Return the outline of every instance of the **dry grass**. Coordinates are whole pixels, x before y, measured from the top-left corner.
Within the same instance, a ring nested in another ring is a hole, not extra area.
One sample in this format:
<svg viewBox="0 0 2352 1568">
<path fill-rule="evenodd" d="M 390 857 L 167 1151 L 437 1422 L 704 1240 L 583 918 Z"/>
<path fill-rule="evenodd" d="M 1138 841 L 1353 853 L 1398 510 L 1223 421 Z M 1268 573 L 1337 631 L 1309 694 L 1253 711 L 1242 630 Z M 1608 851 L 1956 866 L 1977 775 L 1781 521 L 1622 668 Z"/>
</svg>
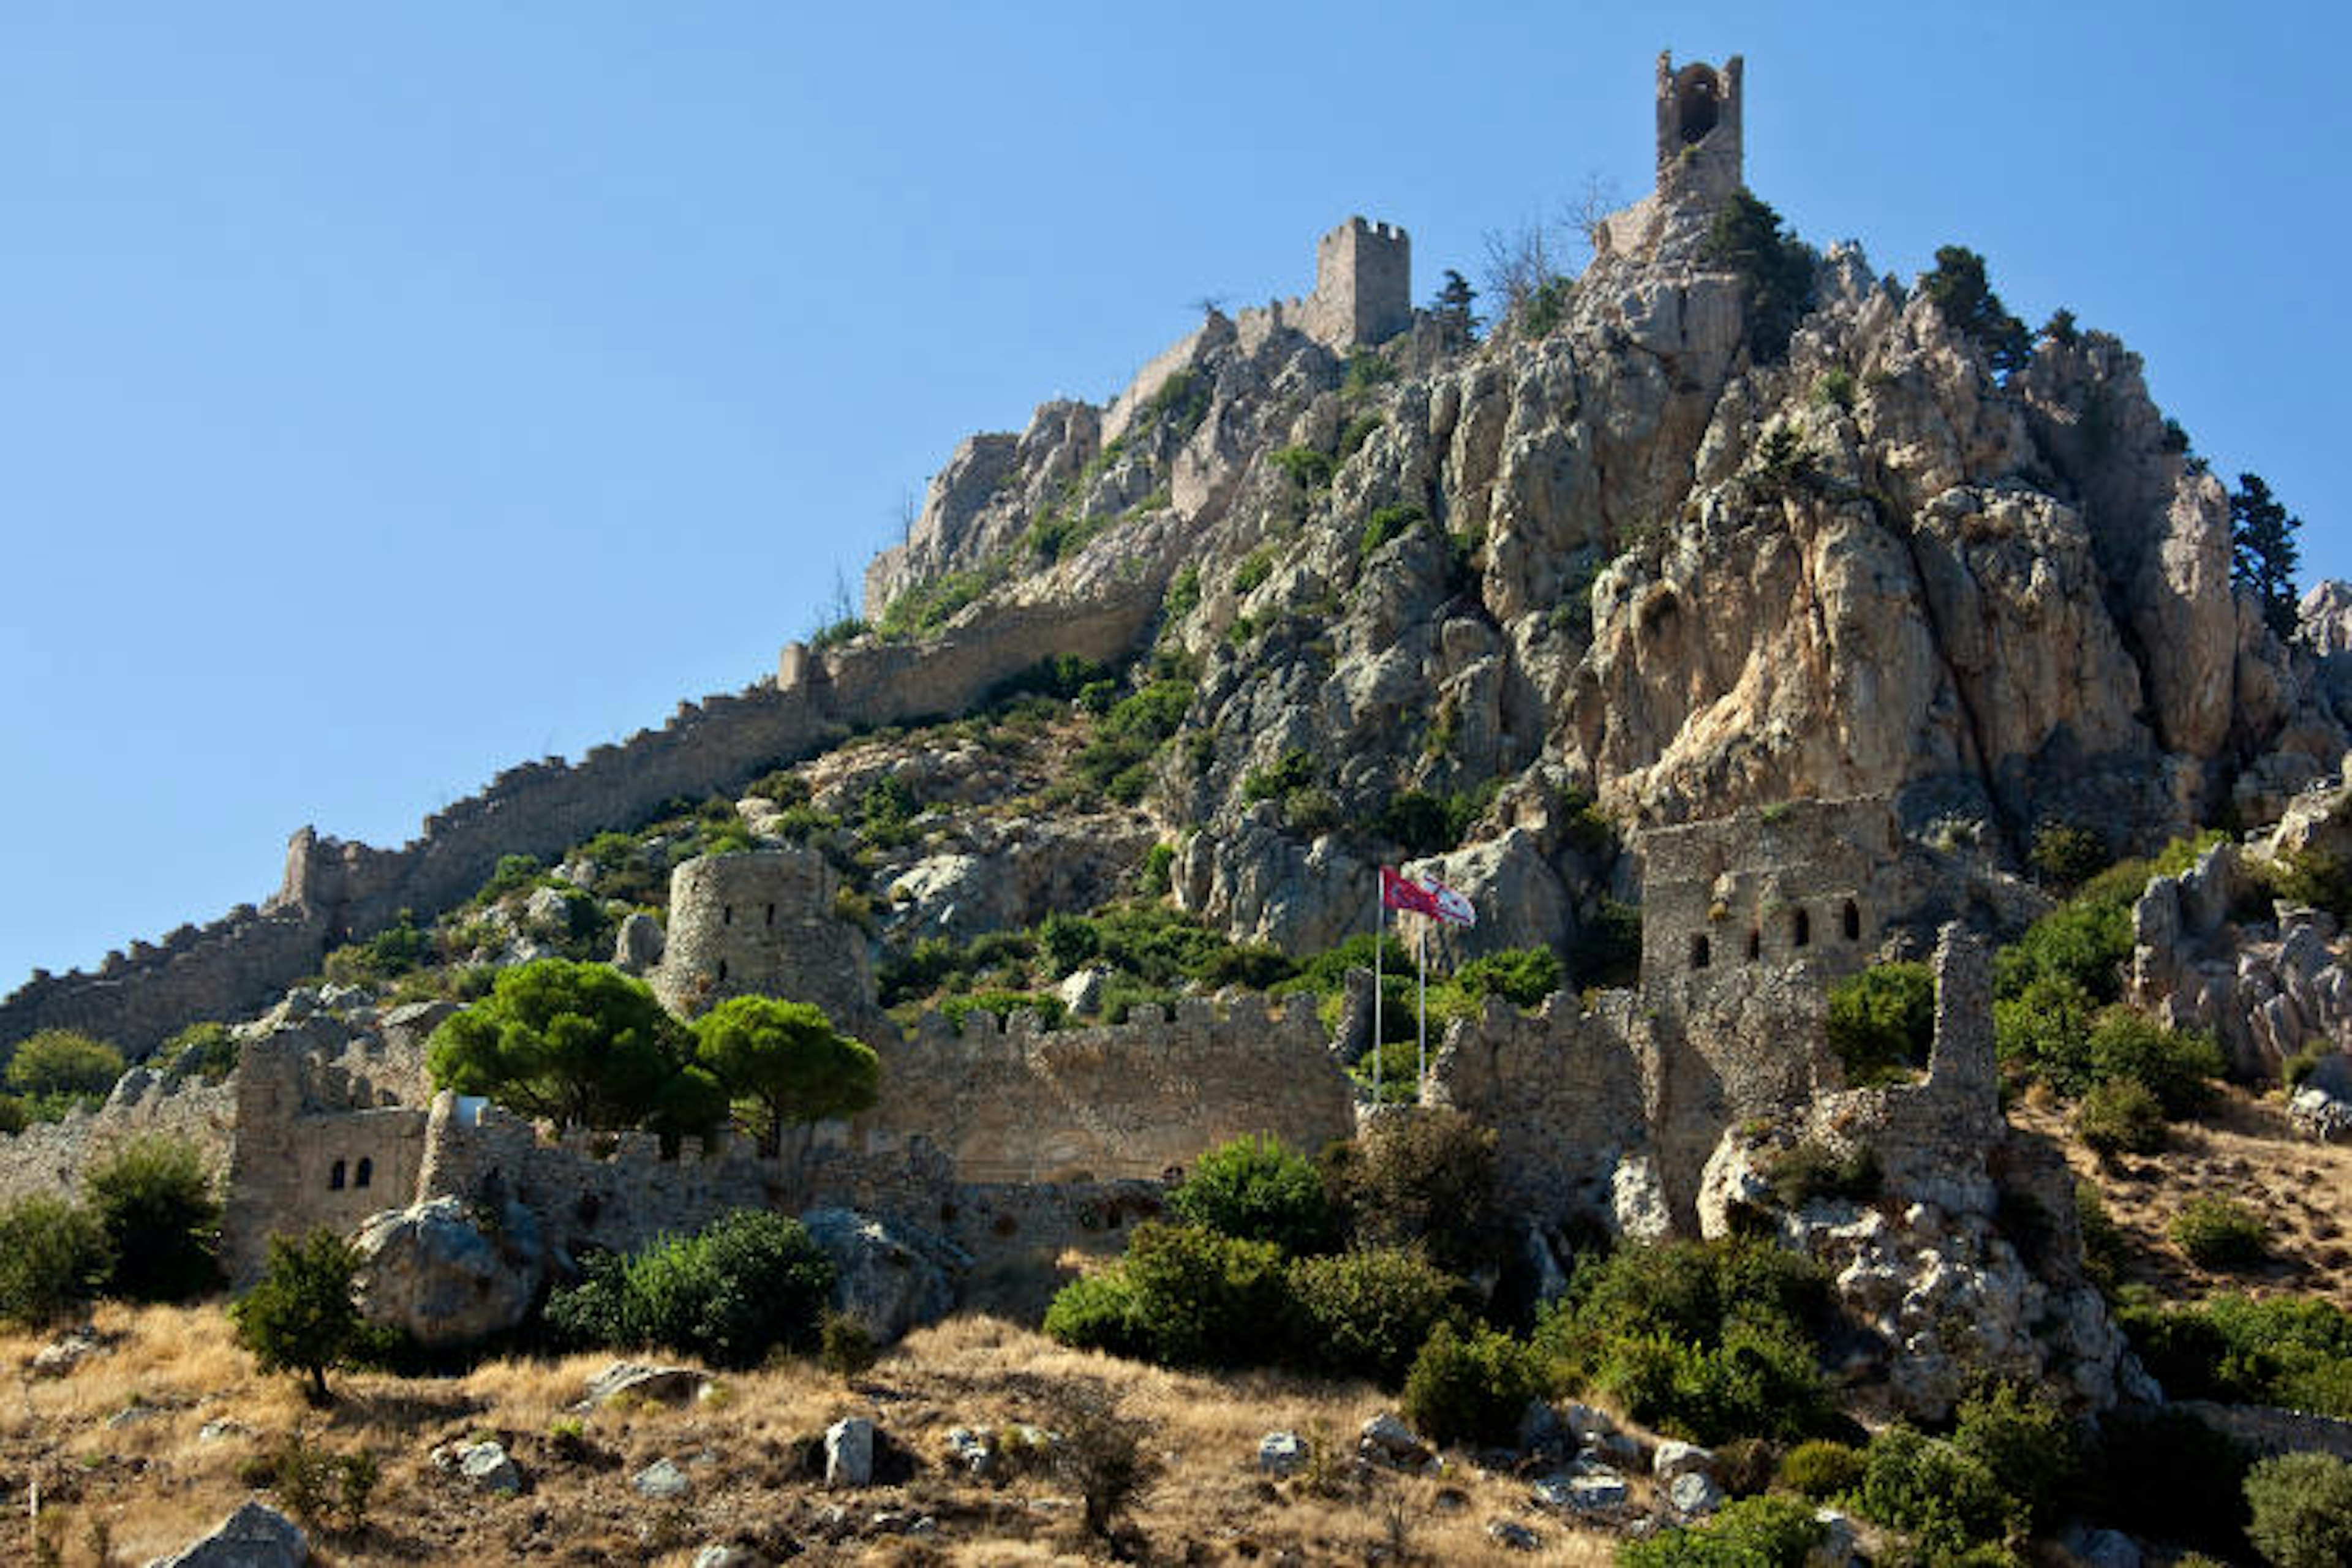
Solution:
<svg viewBox="0 0 2352 1568">
<path fill-rule="evenodd" d="M 2167 1298 L 2191 1300 L 2227 1291 L 2312 1294 L 2352 1310 L 2352 1146 L 2318 1144 L 2294 1137 L 2288 1129 L 2279 1098 L 2231 1087 L 2222 1089 L 2212 1110 L 2199 1121 L 2173 1127 L 2170 1147 L 2158 1155 L 2125 1157 L 2105 1167 L 2074 1138 L 2056 1109 L 2027 1102 L 2011 1109 L 2012 1121 L 2058 1138 L 2078 1176 L 2096 1184 L 2108 1212 L 2132 1245 L 2126 1279 L 2147 1283 Z M 2222 1196 L 2245 1205 L 2262 1217 L 2271 1250 L 2270 1260 L 2246 1270 L 2215 1273 L 2190 1264 L 2169 1237 L 2171 1223 L 2189 1201 L 2199 1196 Z"/>
<path fill-rule="evenodd" d="M 1145 1427 L 1166 1472 L 1131 1513 L 1129 1543 L 1151 1562 L 1605 1563 L 1612 1543 L 1532 1510 L 1524 1482 L 1457 1466 L 1442 1478 L 1357 1473 L 1342 1461 L 1279 1483 L 1254 1469 L 1258 1437 L 1276 1426 L 1302 1431 L 1343 1455 L 1364 1419 L 1391 1402 L 1371 1387 L 1324 1385 L 1276 1374 L 1200 1378 L 1066 1350 L 998 1320 L 966 1316 L 917 1334 L 850 1385 L 799 1363 L 721 1377 L 719 1397 L 685 1410 L 648 1405 L 576 1416 L 568 1408 L 605 1356 L 488 1363 L 460 1378 L 346 1377 L 331 1410 L 310 1410 L 289 1377 L 260 1378 L 233 1344 L 217 1305 L 178 1310 L 105 1307 L 95 1320 L 109 1346 L 64 1379 L 35 1381 L 24 1371 L 40 1338 L 0 1337 L 0 1363 L 18 1382 L 0 1425 L 0 1484 L 16 1506 L 36 1481 L 68 1564 L 98 1563 L 90 1525 L 103 1521 L 113 1563 L 138 1563 L 184 1544 L 251 1494 L 240 1468 L 294 1433 L 325 1452 L 373 1451 L 383 1471 L 367 1530 L 349 1536 L 311 1532 L 320 1561 L 331 1564 L 506 1562 L 678 1563 L 712 1541 L 739 1540 L 779 1554 L 789 1539 L 823 1562 L 1012 1563 L 1100 1561 L 1108 1554 L 1081 1530 L 1079 1500 L 1050 1473 L 1024 1473 L 994 1484 L 971 1480 L 940 1463 L 944 1433 L 953 1426 L 1052 1425 L 1072 1391 L 1097 1390 Z M 809 1470 L 809 1445 L 829 1421 L 866 1415 L 913 1460 L 904 1479 L 856 1494 L 826 1493 Z M 514 1499 L 476 1496 L 431 1465 L 435 1446 L 482 1434 L 499 1437 L 532 1482 Z M 660 1457 L 680 1463 L 696 1486 L 680 1504 L 650 1503 L 629 1489 L 628 1476 Z M 1539 1553 L 1505 1553 L 1484 1532 L 1496 1517 L 1520 1519 L 1545 1537 Z M 0 1557 L 32 1560 L 24 1508 L 13 1506 L 0 1525 Z M 866 1524 L 884 1510 L 937 1521 L 927 1535 L 875 1534 Z M 837 1542 L 824 1513 L 843 1506 L 856 1529 Z M 583 1429 L 576 1444 L 554 1429 L 575 1418 Z M 199 1436 L 208 1423 L 231 1423 L 226 1435 Z"/>
</svg>

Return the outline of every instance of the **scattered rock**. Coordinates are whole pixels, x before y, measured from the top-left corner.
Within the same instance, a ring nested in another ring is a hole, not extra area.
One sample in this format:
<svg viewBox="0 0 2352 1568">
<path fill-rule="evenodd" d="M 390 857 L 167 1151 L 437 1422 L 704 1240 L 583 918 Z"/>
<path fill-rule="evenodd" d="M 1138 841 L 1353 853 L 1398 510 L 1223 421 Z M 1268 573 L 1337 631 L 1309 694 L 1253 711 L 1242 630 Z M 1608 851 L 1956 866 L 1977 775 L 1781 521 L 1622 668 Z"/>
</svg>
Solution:
<svg viewBox="0 0 2352 1568">
<path fill-rule="evenodd" d="M 1629 1484 L 1621 1473 L 1596 1465 L 1573 1474 L 1558 1474 L 1540 1478 L 1532 1484 L 1531 1496 L 1538 1505 L 1556 1510 L 1566 1509 L 1580 1511 L 1591 1511 L 1623 1504 L 1629 1494 Z"/>
<path fill-rule="evenodd" d="M 2337 1099 L 2317 1086 L 2307 1083 L 2296 1090 L 2289 1100 L 2288 1114 L 2290 1124 L 2298 1134 L 2323 1143 L 2352 1139 L 2352 1101 Z"/>
<path fill-rule="evenodd" d="M 693 1489 L 690 1479 L 672 1461 L 666 1458 L 657 1460 L 639 1471 L 630 1479 L 631 1487 L 641 1495 L 654 1500 L 674 1500 L 688 1495 Z"/>
<path fill-rule="evenodd" d="M 831 1299 L 835 1310 L 856 1321 L 879 1346 L 894 1342 L 912 1329 L 941 1320 L 955 1305 L 954 1276 L 971 1266 L 971 1258 L 954 1245 L 901 1222 L 875 1219 L 845 1208 L 819 1208 L 803 1214 L 801 1223 L 812 1239 L 833 1261 L 837 1271 Z"/>
<path fill-rule="evenodd" d="M 616 933 L 613 965 L 623 973 L 642 977 L 659 967 L 665 949 L 665 934 L 659 921 L 652 915 L 641 910 L 631 914 L 623 921 Z"/>
<path fill-rule="evenodd" d="M 1489 1521 L 1486 1528 L 1487 1536 L 1507 1550 L 1530 1552 L 1538 1550 L 1541 1544 L 1541 1537 L 1537 1531 L 1520 1523 L 1506 1519 L 1497 1518 Z"/>
<path fill-rule="evenodd" d="M 30 1370 L 36 1377 L 60 1377 L 69 1374 L 84 1360 L 102 1348 L 102 1342 L 91 1325 L 82 1325 L 69 1331 L 37 1352 L 31 1360 Z"/>
<path fill-rule="evenodd" d="M 692 1568 L 767 1568 L 767 1559 L 740 1545 L 714 1543 L 702 1548 L 692 1560 Z"/>
<path fill-rule="evenodd" d="M 249 1428 L 233 1420 L 216 1419 L 204 1424 L 198 1430 L 197 1438 L 200 1443 L 207 1445 L 247 1433 Z"/>
<path fill-rule="evenodd" d="M 1713 1478 L 1703 1471 L 1690 1470 L 1675 1476 L 1667 1489 L 1669 1500 L 1676 1511 L 1687 1517 L 1697 1517 L 1713 1513 L 1724 1502 L 1724 1493 Z"/>
<path fill-rule="evenodd" d="M 1110 972 L 1098 967 L 1089 966 L 1074 972 L 1057 986 L 1056 994 L 1071 1016 L 1090 1017 L 1099 1012 L 1104 984 Z"/>
<path fill-rule="evenodd" d="M 519 1467 L 499 1441 L 485 1440 L 462 1446 L 454 1456 L 457 1471 L 478 1490 L 513 1496 L 522 1490 L 523 1478 Z"/>
<path fill-rule="evenodd" d="M 1274 1431 L 1265 1435 L 1258 1445 L 1257 1466 L 1259 1469 L 1279 1477 L 1287 1477 L 1306 1466 L 1310 1457 L 1309 1445 L 1298 1434 L 1287 1431 Z"/>
<path fill-rule="evenodd" d="M 1809 1562 L 1825 1568 L 1843 1568 L 1855 1560 L 1858 1537 L 1855 1526 L 1850 1518 L 1839 1510 L 1825 1506 L 1816 1510 L 1813 1517 L 1824 1529 L 1823 1539 L 1810 1556 Z"/>
<path fill-rule="evenodd" d="M 1712 1474 L 1715 1468 L 1715 1456 L 1710 1450 L 1689 1443 L 1670 1439 L 1659 1444 L 1653 1459 L 1653 1474 L 1662 1481 L 1692 1473 Z"/>
<path fill-rule="evenodd" d="M 158 1414 L 158 1406 L 141 1401 L 130 1405 L 110 1415 L 103 1424 L 106 1429 L 116 1430 L 140 1424 Z"/>
<path fill-rule="evenodd" d="M 986 1479 L 998 1468 L 999 1451 L 992 1434 L 970 1427 L 958 1426 L 949 1430 L 942 1441 L 949 1462 L 973 1479 Z"/>
<path fill-rule="evenodd" d="M 1602 1410 L 1579 1402 L 1570 1402 L 1559 1407 L 1559 1415 L 1579 1444 L 1590 1444 L 1601 1437 L 1616 1433 L 1615 1422 Z"/>
<path fill-rule="evenodd" d="M 835 1421 L 824 1432 L 824 1485 L 831 1489 L 859 1489 L 873 1483 L 875 1428 L 871 1421 L 859 1416 Z"/>
<path fill-rule="evenodd" d="M 2095 1529 L 2084 1532 L 2078 1545 L 2073 1548 L 2076 1556 L 2086 1568 L 2141 1568 L 2143 1554 L 2137 1545 L 2129 1536 L 2112 1529 Z"/>
<path fill-rule="evenodd" d="M 1570 1429 L 1550 1404 L 1540 1399 L 1529 1401 L 1523 1412 L 1517 1434 L 1517 1447 L 1522 1453 L 1559 1451 L 1571 1446 L 1574 1440 Z"/>
<path fill-rule="evenodd" d="M 373 1321 L 399 1329 L 430 1349 L 470 1344 L 514 1328 L 527 1317 L 546 1279 L 546 1252 L 538 1221 L 530 1210 L 512 1201 L 499 1205 L 495 1233 L 486 1235 L 463 1203 L 446 1196 L 376 1215 L 365 1224 L 354 1244 L 361 1261 L 357 1289 L 362 1311 Z"/>
<path fill-rule="evenodd" d="M 625 1362 L 614 1362 L 590 1379 L 577 1408 L 591 1408 L 624 1396 L 681 1406 L 699 1397 L 711 1382 L 710 1373 L 698 1369 L 684 1367 L 657 1367 Z"/>
<path fill-rule="evenodd" d="M 257 1500 L 247 1500 L 213 1531 L 173 1554 L 152 1562 L 148 1568 L 300 1568 L 309 1559 L 309 1544 L 303 1532 L 292 1520 Z"/>
<path fill-rule="evenodd" d="M 1435 1458 L 1432 1449 L 1393 1414 L 1382 1412 L 1370 1418 L 1362 1428 L 1359 1447 L 1360 1456 L 1369 1461 L 1393 1468 L 1419 1470 L 1427 1467 Z"/>
</svg>

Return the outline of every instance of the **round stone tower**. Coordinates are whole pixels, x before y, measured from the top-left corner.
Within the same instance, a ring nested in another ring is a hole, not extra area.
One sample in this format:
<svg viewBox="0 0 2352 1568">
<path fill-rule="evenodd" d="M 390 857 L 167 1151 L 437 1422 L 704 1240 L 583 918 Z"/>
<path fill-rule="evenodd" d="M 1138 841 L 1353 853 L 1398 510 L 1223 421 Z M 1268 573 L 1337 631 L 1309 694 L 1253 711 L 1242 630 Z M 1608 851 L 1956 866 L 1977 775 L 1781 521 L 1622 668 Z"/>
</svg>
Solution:
<svg viewBox="0 0 2352 1568">
<path fill-rule="evenodd" d="M 820 853 L 787 847 L 690 859 L 673 870 L 668 923 L 662 963 L 649 978 L 663 1003 L 680 1016 L 692 1016 L 731 996 L 756 994 L 814 1003 L 846 1032 L 861 1034 L 877 1012 L 864 934 L 835 913 L 837 879 Z"/>
</svg>

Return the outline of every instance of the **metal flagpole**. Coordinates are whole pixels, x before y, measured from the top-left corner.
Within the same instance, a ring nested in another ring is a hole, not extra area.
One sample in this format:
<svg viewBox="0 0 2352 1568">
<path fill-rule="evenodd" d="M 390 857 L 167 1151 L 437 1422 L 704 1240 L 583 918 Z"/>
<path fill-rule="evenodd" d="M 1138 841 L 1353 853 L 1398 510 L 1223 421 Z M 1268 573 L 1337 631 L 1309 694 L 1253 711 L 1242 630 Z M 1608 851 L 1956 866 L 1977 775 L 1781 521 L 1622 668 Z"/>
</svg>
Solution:
<svg viewBox="0 0 2352 1568">
<path fill-rule="evenodd" d="M 1417 1073 L 1415 1094 L 1417 1100 L 1421 1081 L 1426 1077 L 1426 1031 L 1425 1001 L 1426 993 L 1425 944 L 1428 919 L 1425 914 L 1417 924 L 1416 953 L 1418 972 Z"/>
</svg>

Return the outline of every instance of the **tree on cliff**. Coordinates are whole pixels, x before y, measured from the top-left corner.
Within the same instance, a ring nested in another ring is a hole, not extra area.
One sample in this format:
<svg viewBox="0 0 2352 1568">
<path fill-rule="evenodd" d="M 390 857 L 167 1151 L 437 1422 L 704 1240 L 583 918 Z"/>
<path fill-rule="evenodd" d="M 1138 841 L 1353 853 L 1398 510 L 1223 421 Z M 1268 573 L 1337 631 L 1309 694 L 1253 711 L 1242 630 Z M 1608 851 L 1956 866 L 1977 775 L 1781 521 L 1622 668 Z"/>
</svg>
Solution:
<svg viewBox="0 0 2352 1568">
<path fill-rule="evenodd" d="M 1982 347 L 1991 368 L 2002 376 L 2024 367 L 2032 356 L 2032 339 L 2022 321 L 2010 313 L 1989 282 L 1984 258 L 1965 247 L 1945 246 L 1936 251 L 1937 268 L 1923 279 L 1922 289 L 1948 323 Z"/>
<path fill-rule="evenodd" d="M 1472 310 L 1476 291 L 1457 270 L 1447 268 L 1444 274 L 1444 283 L 1433 300 L 1432 312 L 1448 347 L 1465 347 L 1475 341 L 1480 318 Z"/>
<path fill-rule="evenodd" d="M 2231 496 L 2234 577 L 2240 586 L 2256 595 L 2267 626 L 2283 642 L 2292 637 L 2299 622 L 2294 578 L 2300 563 L 2295 538 L 2302 520 L 2286 512 L 2260 475 L 2241 473 L 2239 490 Z"/>
<path fill-rule="evenodd" d="M 55 1118 L 78 1102 L 94 1103 L 105 1098 L 124 1069 L 124 1058 L 113 1046 L 72 1030 L 51 1028 L 38 1031 L 17 1045 L 6 1066 L 5 1080 L 10 1089 L 22 1095 L 35 1116 Z"/>
<path fill-rule="evenodd" d="M 634 1127 L 663 1104 L 663 1090 L 686 1067 L 682 1032 L 645 984 L 604 965 L 551 959 L 507 969 L 499 975 L 490 996 L 442 1023 L 428 1042 L 428 1066 L 436 1087 L 489 1098 L 520 1113 L 569 1126 Z"/>
<path fill-rule="evenodd" d="M 1785 228 L 1779 212 L 1743 187 L 1731 195 L 1715 217 L 1701 253 L 1708 263 L 1740 276 L 1745 287 L 1750 354 L 1758 363 L 1774 363 L 1784 357 L 1792 331 L 1812 304 L 1817 258 L 1812 250 Z"/>
<path fill-rule="evenodd" d="M 852 1114 L 871 1105 L 877 1095 L 879 1061 L 872 1048 L 837 1031 L 822 1010 L 809 1004 L 744 995 L 720 1004 L 695 1024 L 698 1058 L 749 1110 L 749 1127 L 769 1156 L 780 1152 L 783 1127 Z"/>
</svg>

